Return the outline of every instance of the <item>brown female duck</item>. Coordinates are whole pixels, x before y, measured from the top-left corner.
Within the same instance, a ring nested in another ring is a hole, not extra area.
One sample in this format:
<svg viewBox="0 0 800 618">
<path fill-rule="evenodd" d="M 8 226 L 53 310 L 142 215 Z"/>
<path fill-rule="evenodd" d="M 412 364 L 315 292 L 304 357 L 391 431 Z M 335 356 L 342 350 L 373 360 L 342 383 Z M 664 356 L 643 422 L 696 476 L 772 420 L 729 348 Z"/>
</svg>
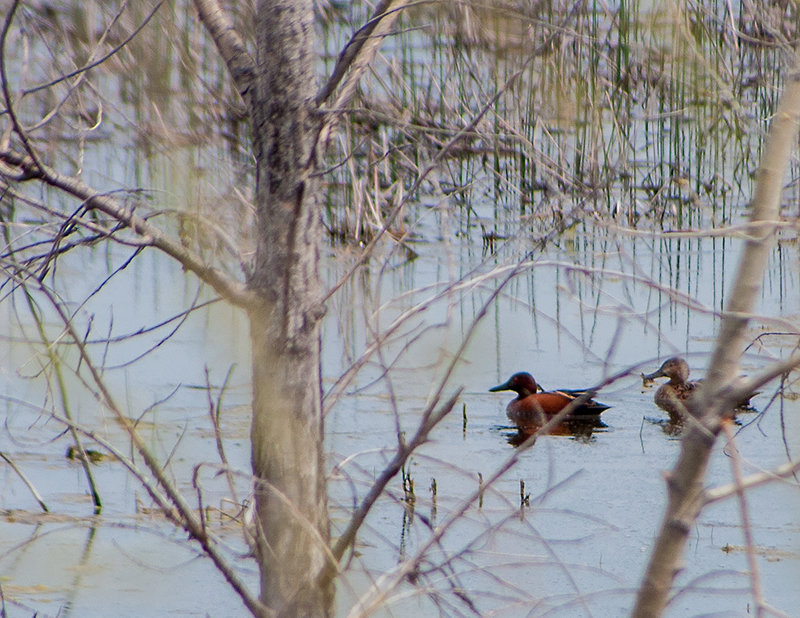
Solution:
<svg viewBox="0 0 800 618">
<path fill-rule="evenodd" d="M 654 400 L 657 406 L 668 413 L 672 422 L 681 422 L 686 414 L 686 404 L 699 383 L 688 380 L 689 374 L 689 365 L 682 357 L 670 357 L 654 372 L 646 375 L 642 374 L 643 383 L 648 383 L 660 377 L 669 377 L 670 381 L 660 386 L 655 393 Z"/>
<path fill-rule="evenodd" d="M 690 370 L 687 362 L 681 357 L 676 356 L 668 359 L 655 372 L 646 375 L 642 374 L 643 383 L 646 384 L 660 377 L 666 377 L 670 378 L 668 382 L 659 387 L 654 396 L 654 400 L 657 406 L 668 413 L 673 423 L 681 423 L 687 412 L 687 404 L 692 394 L 703 381 L 688 381 Z M 741 410 L 750 408 L 750 397 L 758 393 L 754 393 L 738 403 L 736 409 Z"/>
</svg>

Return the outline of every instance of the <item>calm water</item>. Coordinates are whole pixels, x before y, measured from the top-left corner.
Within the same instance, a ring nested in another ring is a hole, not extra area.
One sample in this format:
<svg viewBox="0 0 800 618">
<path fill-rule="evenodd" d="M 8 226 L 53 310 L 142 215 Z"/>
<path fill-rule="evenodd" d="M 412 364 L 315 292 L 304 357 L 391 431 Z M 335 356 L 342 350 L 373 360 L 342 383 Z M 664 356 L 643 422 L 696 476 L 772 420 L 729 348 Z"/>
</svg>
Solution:
<svg viewBox="0 0 800 618">
<path fill-rule="evenodd" d="M 445 535 L 441 545 L 423 564 L 452 559 L 449 581 L 434 573 L 424 582 L 451 604 L 450 586 L 461 586 L 481 613 L 536 613 L 618 615 L 629 607 L 665 503 L 662 473 L 674 463 L 680 443 L 654 422 L 662 417 L 637 375 L 668 354 L 688 352 L 698 375 L 703 373 L 714 327 L 713 308 L 719 304 L 739 246 L 725 243 L 725 267 L 711 240 L 669 241 L 628 237 L 590 228 L 579 229 L 535 256 L 479 324 L 450 384 L 466 386 L 459 404 L 408 466 L 417 497 L 413 517 L 404 504 L 400 478 L 372 514 L 337 599 L 343 615 L 372 580 L 414 555 L 430 533 L 514 451 L 504 413 L 510 394 L 485 392 L 516 370 L 530 370 L 545 387 L 587 386 L 623 369 L 632 371 L 597 397 L 613 407 L 603 415 L 608 426 L 587 437 L 554 436 L 541 441 Z M 28 346 L 13 344 L 3 372 L 7 419 L 0 443 L 41 492 L 54 515 L 37 515 L 36 503 L 7 466 L 0 494 L 3 585 L 12 615 L 105 615 L 228 614 L 242 609 L 213 568 L 152 512 L 145 494 L 116 461 L 93 466 L 105 505 L 103 515 L 93 519 L 81 469 L 63 456 L 70 439 L 35 406 L 47 407 L 52 397 L 35 381 L 17 377 L 34 374 L 37 358 Z M 507 256 L 487 255 L 456 243 L 418 243 L 419 259 L 381 272 L 363 272 L 333 304 L 325 323 L 324 363 L 327 388 L 368 341 L 369 324 L 388 325 L 395 317 L 425 304 L 427 309 L 409 319 L 384 351 L 384 363 L 392 363 L 392 401 L 383 383 L 371 383 L 383 370 L 375 358 L 327 414 L 329 466 L 347 460 L 331 479 L 333 525 L 342 525 L 352 504 L 378 473 L 396 443 L 396 424 L 410 434 L 444 368 L 499 278 L 488 275 L 510 263 Z M 212 385 L 219 386 L 229 367 L 235 366 L 222 419 L 228 459 L 246 474 L 248 468 L 247 341 L 243 317 L 220 305 L 193 314 L 175 336 L 141 362 L 106 371 L 127 408 L 140 411 L 162 400 L 141 426 L 152 445 L 170 459 L 172 472 L 188 493 L 194 465 L 210 462 L 202 479 L 204 502 L 232 551 L 243 551 L 238 531 L 217 509 L 234 514 L 224 483 L 213 474 L 216 449 L 208 420 L 203 368 L 208 367 Z M 750 598 L 737 504 L 731 501 L 710 507 L 694 530 L 670 615 L 681 616 L 716 611 L 744 615 Z M 97 332 L 104 332 L 112 315 L 115 332 L 124 333 L 180 312 L 195 296 L 193 284 L 167 262 L 146 257 L 89 303 Z M 790 484 L 775 484 L 750 493 L 749 502 L 766 598 L 777 607 L 790 609 L 798 600 L 800 496 Z M 762 415 L 743 414 L 736 444 L 749 472 L 781 464 L 800 447 L 797 402 L 787 398 L 776 400 Z M 763 295 L 762 310 L 774 314 L 797 304 L 796 277 L 774 266 L 768 279 L 783 292 Z M 101 427 L 106 435 L 124 442 L 114 424 L 87 395 L 71 400 L 81 422 Z M 403 616 L 433 608 L 419 589 L 401 588 L 384 611 Z M 659 272 L 670 273 L 661 284 L 686 293 L 708 310 L 691 312 L 654 286 L 636 281 L 640 272 L 656 278 Z M 115 347 L 106 364 L 122 366 L 165 335 L 162 331 L 146 341 Z M 708 481 L 713 486 L 731 481 L 730 459 L 719 447 Z M 331 280 L 348 259 L 332 254 L 326 269 Z M 745 357 L 744 368 L 754 371 L 767 360 L 755 352 Z M 772 385 L 754 400 L 763 410 L 775 391 Z M 240 562 L 244 577 L 256 581 L 254 564 Z M 466 276 L 466 284 L 442 296 L 443 287 Z M 525 235 L 502 250 L 511 254 L 525 245 Z M 101 277 L 106 268 L 95 261 L 83 265 Z M 520 480 L 531 505 L 520 510 Z M 589 273 L 569 269 L 576 264 L 601 270 Z M 76 277 L 70 292 L 80 297 L 80 278 Z M 466 613 L 465 605 L 445 612 Z"/>
<path fill-rule="evenodd" d="M 411 435 L 466 336 L 470 339 L 443 391 L 446 396 L 462 385 L 464 395 L 407 467 L 416 498 L 411 509 L 398 477 L 371 514 L 338 591 L 339 614 L 358 613 L 358 602 L 371 585 L 416 556 L 431 536 L 509 457 L 520 456 L 510 471 L 482 493 L 421 561 L 415 587 L 405 582 L 385 598 L 377 615 L 622 615 L 630 608 L 665 504 L 664 472 L 674 463 L 681 444 L 661 423 L 663 417 L 638 376 L 672 354 L 686 354 L 697 378 L 703 374 L 742 244 L 736 235 L 713 237 L 667 234 L 662 230 L 710 229 L 744 222 L 755 146 L 748 141 L 710 143 L 706 158 L 685 162 L 702 181 L 725 177 L 731 189 L 691 202 L 679 182 L 659 198 L 631 186 L 670 172 L 664 160 L 691 152 L 707 132 L 708 106 L 692 107 L 688 118 L 646 100 L 630 112 L 632 127 L 626 135 L 631 176 L 591 199 L 583 192 L 533 190 L 538 172 L 521 172 L 523 156 L 496 163 L 476 156 L 449 163 L 408 209 L 406 248 L 389 240 L 331 299 L 324 325 L 323 360 L 331 515 L 335 534 L 393 453 L 399 431 Z M 146 493 L 117 460 L 92 466 L 104 504 L 103 514 L 94 518 L 82 468 L 64 456 L 71 440 L 50 413 L 62 406 L 43 347 L 26 343 L 38 337 L 27 306 L 19 293 L 0 301 L 2 423 L 0 446 L 37 488 L 52 513 L 44 515 L 11 467 L 0 465 L 0 580 L 9 616 L 238 615 L 244 607 L 207 560 L 154 511 Z M 213 298 L 170 261 L 146 251 L 81 304 L 132 252 L 117 246 L 65 254 L 58 262 L 57 290 L 73 310 L 110 387 L 187 496 L 204 511 L 245 580 L 256 586 L 257 568 L 244 554 L 236 506 L 223 476 L 208 410 L 223 388 L 222 437 L 227 459 L 236 470 L 236 499 L 247 498 L 249 465 L 249 344 L 245 316 L 219 303 L 184 312 Z M 165 211 L 168 224 L 236 273 L 236 265 L 202 233 L 181 227 L 168 216 L 191 202 L 197 216 L 212 213 L 222 224 L 246 221 L 249 177 L 235 138 L 213 135 L 208 145 L 191 133 L 172 135 L 165 128 L 187 122 L 186 111 L 153 84 L 146 84 L 147 99 L 165 106 L 157 112 L 133 99 L 120 104 L 139 124 L 158 128 L 147 138 L 112 126 L 84 152 L 87 183 L 148 187 L 147 200 Z M 738 503 L 729 500 L 708 508 L 693 531 L 668 615 L 747 615 L 751 597 Z M 547 437 L 519 455 L 504 413 L 510 394 L 486 391 L 520 369 L 530 371 L 547 388 L 585 387 L 628 372 L 597 395 L 610 408 L 592 435 Z M 800 495 L 795 484 L 781 482 L 750 492 L 748 502 L 765 599 L 790 615 L 800 603 Z M 772 383 L 753 402 L 760 413 L 741 414 L 734 445 L 719 444 L 707 480 L 712 487 L 732 481 L 730 450 L 737 448 L 746 474 L 780 465 L 800 450 L 800 412 L 794 374 L 782 392 Z M 800 284 L 796 239 L 786 231 L 772 254 L 742 371 L 754 372 L 796 346 Z M 69 405 L 76 418 L 129 455 L 126 436 L 68 370 Z M 553 109 L 552 126 L 528 128 L 541 154 L 559 157 L 587 134 L 553 129 L 571 113 L 582 123 L 580 112 Z M 330 286 L 349 270 L 358 249 L 336 246 L 326 249 L 322 274 Z M 392 335 L 350 381 L 338 381 L 387 328 Z M 44 308 L 44 320 L 51 340 L 60 335 L 58 321 Z M 786 193 L 785 215 L 796 212 L 797 190 Z M 598 135 L 609 138 L 615 126 L 604 115 Z M 493 293 L 515 268 L 516 274 L 495 300 Z M 575 208 L 580 223 L 559 231 Z M 119 98 L 139 92 L 123 82 Z M 744 150 L 748 165 L 729 165 Z M 59 350 L 69 362 L 77 355 L 64 345 Z M 452 187 L 468 181 L 468 191 L 452 193 Z M 191 481 L 196 469 L 203 501 Z M 205 210 L 224 202 L 225 212 Z M 559 80 L 543 74 L 543 85 Z"/>
<path fill-rule="evenodd" d="M 589 229 L 544 252 L 495 305 L 480 325 L 453 382 L 465 384 L 466 426 L 459 406 L 409 467 L 418 493 L 413 524 L 402 504 L 400 481 L 395 484 L 396 503 L 386 502 L 370 519 L 375 539 L 360 549 L 373 577 L 396 566 L 398 557 L 377 549 L 390 542 L 400 556 L 410 557 L 429 534 L 428 523 L 438 523 L 513 451 L 503 409 L 511 395 L 485 392 L 516 370 L 529 370 L 547 387 L 577 387 L 595 383 L 612 373 L 630 369 L 632 375 L 613 384 L 597 398 L 613 406 L 603 417 L 608 426 L 586 439 L 558 435 L 539 442 L 485 497 L 481 508 L 474 506 L 443 542 L 447 556 L 463 551 L 453 566 L 453 581 L 432 580 L 426 583 L 442 591 L 455 584 L 473 592 L 481 612 L 545 613 L 619 615 L 629 608 L 664 506 L 663 473 L 676 459 L 680 443 L 655 422 L 663 416 L 652 403 L 652 390 L 643 391 L 638 371 L 657 365 L 657 357 L 688 352 L 695 369 L 704 368 L 714 326 L 713 309 L 719 302 L 739 246 L 724 242 L 725 260 L 709 240 L 685 242 L 633 239 Z M 717 611 L 744 616 L 750 598 L 736 503 L 730 502 L 709 508 L 694 532 L 670 615 L 682 616 Z M 431 383 L 462 333 L 492 286 L 488 283 L 445 300 L 425 313 L 424 326 L 450 318 L 440 337 L 422 338 L 403 356 L 393 384 L 401 427 L 411 433 Z M 751 494 L 750 507 L 767 594 L 779 607 L 790 608 L 798 597 L 793 584 L 798 574 L 798 493 L 790 485 L 774 485 Z M 363 452 L 351 465 L 356 479 L 366 484 L 380 468 L 381 455 L 373 452 L 377 445 L 392 445 L 395 420 L 383 391 L 376 389 L 374 396 L 359 395 L 354 407 L 344 403 L 333 410 L 329 425 L 331 450 L 342 455 Z M 797 403 L 786 399 L 774 403 L 763 415 L 743 414 L 735 443 L 749 471 L 785 463 L 784 439 L 791 453 L 798 447 Z M 657 278 L 659 272 L 671 273 L 662 284 L 683 292 L 705 307 L 708 313 L 685 310 L 653 286 L 635 281 L 642 273 Z M 441 277 L 445 258 L 415 264 L 416 286 L 432 285 Z M 731 482 L 730 459 L 720 448 L 709 478 L 711 486 Z M 571 262 L 604 270 L 593 275 L 591 286 L 567 267 Z M 795 300 L 765 293 L 762 302 L 764 311 Z M 417 600 L 397 599 L 399 615 L 411 614 Z M 745 358 L 744 367 L 753 371 L 766 360 L 755 353 Z M 519 510 L 521 480 L 533 506 Z M 496 262 L 475 256 L 478 271 L 494 269 Z M 787 275 L 782 289 L 796 296 L 796 279 Z M 774 386 L 755 399 L 756 407 L 767 406 Z M 436 480 L 435 508 L 430 486 Z M 458 263 L 465 267 L 469 258 L 462 254 Z M 351 600 L 342 594 L 343 607 Z"/>
</svg>

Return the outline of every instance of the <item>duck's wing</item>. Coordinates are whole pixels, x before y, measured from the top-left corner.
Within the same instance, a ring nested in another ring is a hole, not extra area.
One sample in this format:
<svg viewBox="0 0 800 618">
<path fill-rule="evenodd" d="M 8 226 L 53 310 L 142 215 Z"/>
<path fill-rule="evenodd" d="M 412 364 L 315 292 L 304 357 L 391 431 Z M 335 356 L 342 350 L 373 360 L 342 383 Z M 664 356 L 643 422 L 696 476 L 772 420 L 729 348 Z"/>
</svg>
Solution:
<svg viewBox="0 0 800 618">
<path fill-rule="evenodd" d="M 585 395 L 590 392 L 592 397 L 595 394 L 589 389 L 558 389 L 552 392 L 560 393 L 566 395 L 571 398 L 577 398 Z"/>
<path fill-rule="evenodd" d="M 596 416 L 600 414 L 611 407 L 611 406 L 590 399 L 579 406 L 572 414 L 577 417 L 586 416 Z"/>
<path fill-rule="evenodd" d="M 591 395 L 572 412 L 572 416 L 585 416 L 598 415 L 611 407 L 594 400 L 593 398 L 595 391 L 588 389 L 561 389 L 553 393 L 565 396 L 572 400 L 589 395 Z"/>
</svg>

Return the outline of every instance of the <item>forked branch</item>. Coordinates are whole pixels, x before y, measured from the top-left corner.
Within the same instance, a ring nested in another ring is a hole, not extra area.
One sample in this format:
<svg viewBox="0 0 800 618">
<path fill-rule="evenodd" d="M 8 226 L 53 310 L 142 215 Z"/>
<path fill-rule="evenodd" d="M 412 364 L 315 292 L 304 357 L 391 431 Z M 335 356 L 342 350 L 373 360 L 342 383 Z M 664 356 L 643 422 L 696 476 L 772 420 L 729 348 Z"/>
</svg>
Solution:
<svg viewBox="0 0 800 618">
<path fill-rule="evenodd" d="M 93 209 L 102 212 L 133 231 L 140 239 L 141 246 L 152 246 L 180 262 L 183 267 L 214 288 L 216 292 L 236 305 L 245 308 L 251 306 L 254 301 L 253 295 L 244 284 L 208 264 L 203 258 L 166 234 L 112 196 L 97 192 L 78 178 L 62 174 L 42 163 L 37 164 L 32 158 L 9 149 L 2 149 L 0 153 L 0 161 L 18 170 L 20 175 L 28 179 L 37 179 L 74 197 L 83 201 L 87 210 Z"/>
<path fill-rule="evenodd" d="M 65 334 L 76 346 L 82 363 L 87 368 L 96 389 L 96 396 L 113 414 L 117 421 L 127 432 L 135 449 L 141 456 L 155 481 L 145 484 L 145 488 L 164 514 L 173 521 L 180 524 L 203 548 L 205 552 L 254 616 L 265 617 L 273 615 L 269 609 L 257 598 L 251 594 L 246 584 L 241 580 L 228 560 L 224 557 L 217 544 L 209 535 L 201 520 L 170 479 L 162 464 L 149 448 L 138 432 L 134 423 L 115 401 L 100 372 L 90 356 L 83 341 L 76 331 L 70 315 L 66 313 L 63 306 L 45 286 L 40 284 L 39 291 L 44 294 L 62 322 Z M 164 493 L 152 490 L 159 486 Z M 75 425 L 71 420 L 66 419 L 70 426 Z"/>
<path fill-rule="evenodd" d="M 243 40 L 236 30 L 232 21 L 216 0 L 195 0 L 194 4 L 198 11 L 200 20 L 213 38 L 219 52 L 228 67 L 237 89 L 250 110 L 250 91 L 255 74 L 255 61 L 247 50 Z"/>
<path fill-rule="evenodd" d="M 316 103 L 321 106 L 327 102 L 338 87 L 343 84 L 335 103 L 329 106 L 335 109 L 342 106 L 349 98 L 363 73 L 368 67 L 386 35 L 404 7 L 409 4 L 408 0 L 381 0 L 376 7 L 372 18 L 354 34 L 342 50 L 330 77 L 327 82 L 320 90 L 316 98 Z"/>
</svg>

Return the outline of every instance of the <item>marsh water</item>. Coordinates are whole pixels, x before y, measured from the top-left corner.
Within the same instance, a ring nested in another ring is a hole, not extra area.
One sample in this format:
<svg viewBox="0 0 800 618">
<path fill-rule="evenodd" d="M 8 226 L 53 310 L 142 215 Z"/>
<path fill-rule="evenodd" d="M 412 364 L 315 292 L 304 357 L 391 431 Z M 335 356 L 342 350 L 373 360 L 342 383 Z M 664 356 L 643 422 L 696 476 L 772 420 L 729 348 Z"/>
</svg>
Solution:
<svg viewBox="0 0 800 618">
<path fill-rule="evenodd" d="M 338 614 L 357 614 L 370 603 L 370 588 L 424 550 L 416 571 L 377 604 L 376 615 L 623 615 L 631 608 L 665 505 L 665 473 L 675 462 L 681 442 L 639 376 L 679 353 L 702 378 L 745 237 L 742 230 L 764 130 L 779 84 L 780 54 L 772 54 L 774 73 L 759 63 L 760 86 L 740 90 L 722 106 L 696 93 L 728 75 L 722 67 L 662 60 L 661 72 L 698 91 L 658 90 L 658 78 L 642 76 L 642 100 L 608 88 L 596 110 L 583 107 L 572 89 L 592 89 L 609 75 L 578 80 L 549 57 L 535 63 L 482 121 L 471 148 L 436 168 L 407 205 L 399 223 L 328 301 L 322 344 L 329 499 L 334 537 L 391 457 L 400 436 L 410 435 L 452 365 L 444 396 L 464 387 L 457 404 L 373 509 L 337 589 Z M 8 616 L 243 615 L 244 607 L 206 557 L 157 512 L 142 485 L 111 455 L 91 465 L 104 506 L 95 516 L 83 468 L 65 455 L 72 441 L 57 418 L 66 405 L 80 424 L 131 457 L 126 434 L 70 371 L 61 390 L 24 297 L 7 293 L 0 304 L 4 355 L 0 375 L 4 414 L 0 449 L 28 478 L 50 510 L 45 514 L 12 467 L 0 464 L 0 585 Z M 176 482 L 226 545 L 241 577 L 257 587 L 257 567 L 247 556 L 239 522 L 249 489 L 249 341 L 245 316 L 221 302 L 168 259 L 151 250 L 134 257 L 131 247 L 104 245 L 61 255 L 53 285 L 72 310 L 107 381 Z M 170 131 L 196 113 L 175 77 L 118 84 L 118 112 L 129 112 L 135 127 L 110 121 L 73 151 L 66 134 L 59 146 L 81 161 L 87 180 L 103 189 L 143 187 L 148 207 L 231 223 L 246 209 L 252 179 L 235 119 L 207 135 Z M 411 184 L 425 157 L 403 130 L 390 123 L 362 150 L 361 127 L 345 125 L 338 149 L 356 154 L 328 180 L 323 278 L 330 289 L 350 272 L 364 242 L 385 220 L 379 197 Z M 733 498 L 708 506 L 693 531 L 667 615 L 748 615 L 753 601 L 740 503 Z M 706 479 L 709 487 L 731 484 L 736 461 L 746 475 L 796 460 L 800 445 L 800 406 L 794 374 L 766 386 L 737 420 L 733 441 L 720 440 Z M 794 221 L 798 209 L 796 162 L 784 198 L 785 220 L 764 281 L 741 370 L 751 374 L 796 348 L 800 313 L 800 266 Z M 749 491 L 746 503 L 764 599 L 790 616 L 800 604 L 800 492 L 792 478 Z M 467 118 L 491 96 L 479 76 L 500 89 L 517 67 L 503 54 L 488 68 L 464 40 L 475 32 L 452 16 L 417 15 L 423 25 L 454 18 L 456 48 L 475 67 L 476 77 L 411 27 L 388 44 L 403 63 L 378 69 L 424 90 L 419 79 L 437 79 L 460 93 L 458 103 L 440 114 L 445 132 L 454 112 Z M 512 394 L 487 391 L 517 371 L 530 371 L 545 388 L 580 388 L 606 383 L 596 398 L 609 406 L 600 428 L 542 438 L 524 452 L 504 413 Z M 655 11 L 631 21 L 657 50 L 682 33 L 676 17 Z M 427 103 L 379 81 L 363 97 L 373 101 L 386 89 L 417 119 Z M 221 473 L 218 443 L 208 410 L 219 407 L 222 447 L 236 475 L 234 493 Z M 226 253 L 178 217 L 175 232 L 223 261 Z M 56 318 L 41 305 L 36 312 L 55 341 L 60 331 Z M 735 67 L 749 76 L 756 52 L 740 48 Z M 374 156 L 380 148 L 407 156 L 389 167 Z M 326 51 L 348 31 L 321 29 Z M 486 483 L 510 457 L 518 460 L 498 481 Z M 450 525 L 436 547 L 427 547 L 432 531 Z M 64 198 L 42 190 L 39 198 L 67 208 Z M 587 71 L 614 59 L 590 54 Z M 64 363 L 76 360 L 75 349 L 63 346 Z M 644 61 L 626 60 L 643 72 Z M 523 106 L 509 105 L 524 92 Z"/>
</svg>

